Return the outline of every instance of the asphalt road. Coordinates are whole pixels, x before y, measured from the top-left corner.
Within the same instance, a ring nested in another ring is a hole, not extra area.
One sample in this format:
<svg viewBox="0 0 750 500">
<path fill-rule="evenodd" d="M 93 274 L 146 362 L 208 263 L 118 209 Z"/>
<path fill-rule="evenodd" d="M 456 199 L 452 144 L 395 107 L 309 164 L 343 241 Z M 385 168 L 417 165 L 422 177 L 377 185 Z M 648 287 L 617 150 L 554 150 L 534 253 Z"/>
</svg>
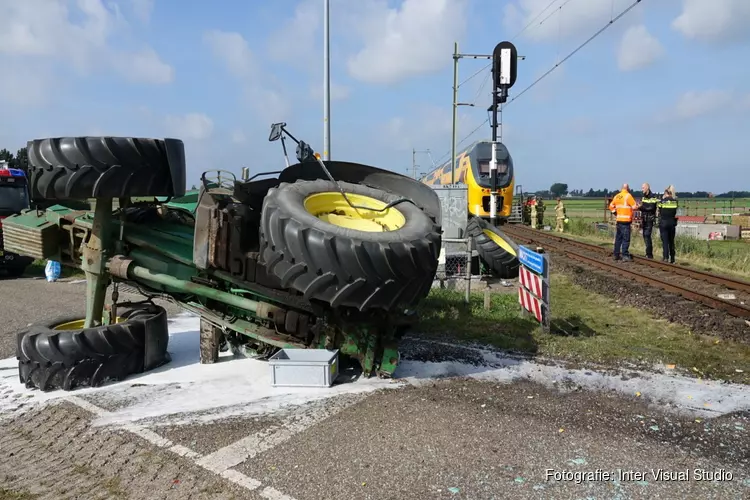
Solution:
<svg viewBox="0 0 750 500">
<path fill-rule="evenodd" d="M 366 499 L 614 498 L 623 499 L 693 498 L 750 499 L 750 411 L 709 419 L 675 415 L 639 399 L 585 391 L 561 392 L 528 382 L 506 384 L 457 378 L 434 380 L 424 378 L 402 388 L 336 396 L 270 415 L 239 415 L 198 425 L 192 421 L 119 426 L 98 425 L 94 421 L 130 404 L 126 401 L 104 403 L 97 393 L 63 398 L 44 406 L 17 410 L 0 423 L 0 498 L 167 498 Z M 13 331 L 32 321 L 83 309 L 84 285 L 25 279 L 0 282 L 0 347 L 3 357 L 13 356 Z M 159 391 L 133 384 L 133 390 L 144 389 L 146 402 L 159 400 Z M 250 387 L 237 386 L 236 391 L 249 391 Z M 710 472 L 719 480 L 706 481 Z M 653 477 L 660 471 L 668 473 L 660 478 Z"/>
</svg>

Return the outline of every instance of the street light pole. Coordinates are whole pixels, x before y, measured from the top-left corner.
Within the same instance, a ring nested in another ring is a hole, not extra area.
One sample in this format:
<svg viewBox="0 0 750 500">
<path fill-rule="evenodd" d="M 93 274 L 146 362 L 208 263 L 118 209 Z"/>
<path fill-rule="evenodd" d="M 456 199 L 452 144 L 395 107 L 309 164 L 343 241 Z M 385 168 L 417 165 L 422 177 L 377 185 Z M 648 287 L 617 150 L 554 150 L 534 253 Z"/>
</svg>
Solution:
<svg viewBox="0 0 750 500">
<path fill-rule="evenodd" d="M 323 84 L 324 104 L 324 127 L 323 150 L 323 160 L 326 161 L 330 159 L 330 154 L 331 150 L 330 145 L 330 51 L 329 14 L 330 0 L 324 0 L 324 5 L 323 28 L 324 34 L 324 80 Z"/>
<path fill-rule="evenodd" d="M 453 66 L 453 88 L 452 111 L 452 135 L 451 160 L 451 184 L 455 184 L 455 166 L 456 152 L 457 130 L 457 104 L 458 82 L 458 62 L 459 58 L 458 47 L 458 43 L 454 41 Z"/>
</svg>

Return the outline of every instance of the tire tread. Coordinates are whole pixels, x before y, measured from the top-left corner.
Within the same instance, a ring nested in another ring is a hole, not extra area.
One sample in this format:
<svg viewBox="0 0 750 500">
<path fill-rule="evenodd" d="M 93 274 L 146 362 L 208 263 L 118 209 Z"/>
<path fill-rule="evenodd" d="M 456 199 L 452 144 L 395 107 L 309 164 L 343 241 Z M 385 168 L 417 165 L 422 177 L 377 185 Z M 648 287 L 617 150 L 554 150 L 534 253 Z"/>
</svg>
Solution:
<svg viewBox="0 0 750 500">
<path fill-rule="evenodd" d="M 283 183 L 269 191 L 265 198 L 262 213 L 260 253 L 268 271 L 281 279 L 284 286 L 302 293 L 305 299 L 324 303 L 333 308 L 346 307 L 362 311 L 374 309 L 389 310 L 399 306 L 412 307 L 428 294 L 437 268 L 437 261 L 440 250 L 440 228 L 433 223 L 429 232 L 415 236 L 407 241 L 389 242 L 365 241 L 353 236 L 327 233 L 316 227 L 310 227 L 288 215 L 278 201 L 279 192 L 304 182 L 318 183 L 321 191 L 330 190 L 329 181 L 299 181 L 293 184 Z"/>
<path fill-rule="evenodd" d="M 39 139 L 28 142 L 27 147 L 29 158 L 29 181 L 32 199 L 61 200 L 99 198 L 115 198 L 139 196 L 174 196 L 170 166 L 167 157 L 165 141 L 157 139 L 122 137 L 62 137 Z"/>
</svg>

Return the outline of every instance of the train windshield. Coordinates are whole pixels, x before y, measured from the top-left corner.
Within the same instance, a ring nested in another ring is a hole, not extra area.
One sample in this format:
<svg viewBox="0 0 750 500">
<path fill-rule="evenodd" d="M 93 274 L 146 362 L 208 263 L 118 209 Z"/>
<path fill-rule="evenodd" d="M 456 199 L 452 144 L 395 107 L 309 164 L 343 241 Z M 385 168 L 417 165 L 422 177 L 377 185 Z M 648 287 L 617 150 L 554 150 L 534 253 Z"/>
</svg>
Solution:
<svg viewBox="0 0 750 500">
<path fill-rule="evenodd" d="M 478 163 L 479 173 L 480 177 L 489 177 L 490 173 L 490 166 L 491 160 L 479 160 Z M 507 162 L 501 161 L 497 161 L 497 170 L 499 175 L 506 174 L 508 170 L 508 166 Z"/>
<path fill-rule="evenodd" d="M 478 184 L 483 187 L 487 188 L 491 187 L 490 165 L 492 154 L 491 143 L 485 142 L 477 145 L 476 150 L 476 160 L 472 162 L 473 174 Z M 513 174 L 513 164 L 512 159 L 505 145 L 501 143 L 496 143 L 497 181 L 497 187 L 501 189 L 508 186 L 512 182 Z"/>
</svg>

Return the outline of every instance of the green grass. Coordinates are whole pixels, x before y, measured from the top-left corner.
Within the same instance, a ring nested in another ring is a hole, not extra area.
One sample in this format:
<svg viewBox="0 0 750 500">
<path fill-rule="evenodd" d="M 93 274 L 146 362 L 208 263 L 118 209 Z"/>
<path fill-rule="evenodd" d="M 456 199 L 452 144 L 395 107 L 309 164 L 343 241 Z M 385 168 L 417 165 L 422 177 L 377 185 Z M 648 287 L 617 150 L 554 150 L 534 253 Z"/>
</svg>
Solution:
<svg viewBox="0 0 750 500">
<path fill-rule="evenodd" d="M 679 263 L 691 265 L 704 270 L 728 274 L 738 274 L 750 279 L 750 241 L 743 240 L 705 241 L 679 235 L 675 241 L 677 259 Z M 572 218 L 566 228 L 566 234 L 581 240 L 598 244 L 604 247 L 611 247 L 614 238 L 596 230 L 591 219 Z M 631 236 L 630 251 L 636 255 L 645 255 L 645 245 L 641 231 L 634 231 Z M 657 227 L 652 236 L 654 248 L 654 257 L 661 257 L 661 241 Z M 554 227 L 554 219 L 545 219 L 545 223 Z"/>
<path fill-rule="evenodd" d="M 547 334 L 532 320 L 520 317 L 520 308 L 516 294 L 492 294 L 491 310 L 484 310 L 482 293 L 473 293 L 469 304 L 463 303 L 463 293 L 445 290 L 434 290 L 420 306 L 420 331 L 425 338 L 484 344 L 507 350 L 581 363 L 616 365 L 624 361 L 638 364 L 647 368 L 655 363 L 675 364 L 678 372 L 750 384 L 750 346 L 692 333 L 684 327 L 654 318 L 635 308 L 620 306 L 610 299 L 587 291 L 575 285 L 562 275 L 553 273 L 551 287 L 552 327 Z"/>
<path fill-rule="evenodd" d="M 708 199 L 698 198 L 680 198 L 680 205 L 685 211 L 685 215 L 702 216 L 710 217 L 713 213 L 737 213 L 750 212 L 750 198 L 738 198 L 733 200 L 721 198 Z M 601 221 L 607 217 L 604 198 L 579 198 L 575 199 L 562 199 L 569 217 L 577 217 L 594 218 Z M 554 209 L 555 201 L 549 200 L 545 201 L 546 208 L 545 216 L 551 214 Z M 730 222 L 727 217 L 723 222 Z"/>
</svg>

